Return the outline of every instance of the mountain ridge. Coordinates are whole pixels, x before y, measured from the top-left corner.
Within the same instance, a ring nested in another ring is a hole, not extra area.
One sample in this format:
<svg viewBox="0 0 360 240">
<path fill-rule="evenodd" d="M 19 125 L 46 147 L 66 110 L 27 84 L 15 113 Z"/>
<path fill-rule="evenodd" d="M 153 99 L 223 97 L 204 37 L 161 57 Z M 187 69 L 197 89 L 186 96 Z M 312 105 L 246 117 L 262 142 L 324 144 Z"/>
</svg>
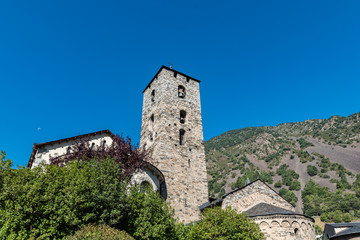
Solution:
<svg viewBox="0 0 360 240">
<path fill-rule="evenodd" d="M 345 192 L 353 192 L 353 185 L 360 170 L 360 112 L 345 117 L 334 115 L 327 119 L 313 119 L 300 122 L 281 123 L 275 126 L 248 127 L 241 129 L 231 130 L 212 138 L 205 142 L 205 148 L 209 182 L 209 192 L 212 197 L 219 197 L 232 190 L 243 185 L 248 176 L 251 180 L 259 178 L 266 182 L 296 207 L 297 211 L 301 212 L 304 207 L 301 193 L 311 178 L 318 186 L 328 188 L 332 193 L 340 189 Z"/>
</svg>

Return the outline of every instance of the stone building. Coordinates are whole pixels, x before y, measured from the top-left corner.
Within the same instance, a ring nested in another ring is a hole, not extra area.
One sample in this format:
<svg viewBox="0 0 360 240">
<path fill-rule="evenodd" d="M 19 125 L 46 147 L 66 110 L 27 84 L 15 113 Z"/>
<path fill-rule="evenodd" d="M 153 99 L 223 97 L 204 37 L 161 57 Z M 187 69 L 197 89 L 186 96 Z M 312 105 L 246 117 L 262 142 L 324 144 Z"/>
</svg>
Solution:
<svg viewBox="0 0 360 240">
<path fill-rule="evenodd" d="M 199 220 L 200 216 L 199 206 L 208 203 L 208 187 L 203 136 L 199 85 L 200 81 L 184 74 L 169 68 L 162 66 L 155 76 L 152 79 L 143 92 L 143 103 L 141 136 L 140 145 L 146 147 L 150 152 L 153 160 L 152 164 L 158 167 L 165 177 L 167 195 L 167 199 L 175 210 L 175 214 L 178 219 L 186 223 Z"/>
<path fill-rule="evenodd" d="M 159 192 L 162 197 L 167 200 L 174 209 L 176 218 L 185 223 L 191 223 L 200 219 L 200 212 L 203 208 L 214 206 L 231 207 L 239 212 L 244 212 L 258 224 L 265 235 L 269 240 L 308 239 L 315 239 L 314 220 L 296 212 L 293 206 L 285 200 L 266 184 L 259 180 L 250 183 L 225 195 L 220 199 L 210 202 L 208 198 L 208 187 L 204 147 L 199 85 L 200 81 L 196 79 L 167 67 L 162 66 L 143 91 L 143 99 L 142 120 L 140 144 L 148 150 L 151 156 L 151 163 L 147 163 L 144 168 L 134 175 L 131 181 L 141 185 L 151 185 L 154 190 Z M 68 152 L 71 146 L 78 137 L 88 137 L 90 146 L 95 147 L 111 144 L 115 136 L 107 130 L 40 144 L 35 144 L 27 167 L 34 168 L 42 162 L 49 164 L 50 155 L 54 157 L 60 157 Z"/>
<path fill-rule="evenodd" d="M 256 222 L 268 240 L 310 240 L 315 239 L 314 219 L 295 212 L 295 208 L 270 187 L 260 180 L 256 180 L 256 181 L 249 183 L 244 186 L 226 194 L 221 198 L 201 207 L 202 210 L 208 207 L 215 206 L 220 206 L 223 208 L 230 207 L 246 214 Z"/>
</svg>

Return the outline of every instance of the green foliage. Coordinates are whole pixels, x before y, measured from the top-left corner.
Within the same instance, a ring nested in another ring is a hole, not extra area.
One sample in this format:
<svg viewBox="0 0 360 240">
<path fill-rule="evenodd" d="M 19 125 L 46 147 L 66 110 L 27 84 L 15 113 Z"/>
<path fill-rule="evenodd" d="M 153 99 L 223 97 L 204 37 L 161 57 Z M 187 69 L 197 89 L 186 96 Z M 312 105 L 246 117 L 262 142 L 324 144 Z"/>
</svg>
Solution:
<svg viewBox="0 0 360 240">
<path fill-rule="evenodd" d="M 283 164 L 277 169 L 276 173 L 282 177 L 282 183 L 286 185 L 287 186 L 291 186 L 294 180 L 299 179 L 299 174 L 297 174 L 294 170 L 288 169 L 289 166 L 285 164 Z"/>
<path fill-rule="evenodd" d="M 316 225 L 315 226 L 315 234 L 318 235 L 322 234 L 323 232 L 322 228 L 320 226 Z"/>
<path fill-rule="evenodd" d="M 0 238 L 36 238 L 40 236 L 48 238 L 62 238 L 87 225 L 94 222 L 107 224 L 111 226 L 119 226 L 123 224 L 126 211 L 126 184 L 118 180 L 122 173 L 112 159 L 106 159 L 100 162 L 96 160 L 79 162 L 74 161 L 61 168 L 53 165 L 45 165 L 32 170 L 26 168 L 14 169 L 1 168 L 2 179 L 0 201 Z M 2 160 L 2 165 L 8 166 L 8 162 Z"/>
<path fill-rule="evenodd" d="M 307 167 L 307 172 L 309 175 L 310 176 L 314 176 L 318 174 L 318 170 L 315 166 L 309 165 Z"/>
<path fill-rule="evenodd" d="M 137 239 L 177 239 L 177 232 L 180 228 L 173 217 L 173 212 L 165 202 L 159 197 L 157 193 L 148 188 L 146 193 L 140 192 L 137 186 L 128 188 L 128 183 L 121 178 L 121 170 L 116 162 L 112 159 L 104 159 L 100 162 L 96 159 L 89 161 L 72 161 L 62 168 L 55 165 L 45 165 L 31 170 L 27 168 L 11 169 L 12 163 L 4 158 L 6 154 L 2 153 L 0 164 L 1 189 L 0 202 L 0 239 L 61 239 L 73 235 L 75 231 L 88 226 L 80 234 L 86 234 L 93 230 L 98 233 L 102 231 L 111 232 L 107 227 L 90 227 L 89 224 L 103 224 L 113 228 L 125 230 Z"/>
<path fill-rule="evenodd" d="M 245 214 L 239 214 L 234 210 L 230 208 L 222 209 L 219 207 L 205 209 L 202 215 L 202 221 L 200 221 L 191 226 L 188 235 L 186 239 L 189 240 L 201 240 L 199 239 L 208 240 L 212 239 L 233 240 L 243 239 L 252 240 L 256 240 L 265 239 L 263 234 L 262 234 L 258 225 L 253 221 L 247 218 Z"/>
<path fill-rule="evenodd" d="M 301 185 L 299 181 L 295 180 L 291 183 L 291 184 L 289 188 L 289 190 L 293 190 L 298 191 L 301 189 Z"/>
<path fill-rule="evenodd" d="M 290 191 L 285 188 L 281 188 L 279 191 L 279 195 L 282 197 L 292 205 L 295 207 L 298 200 L 298 199 L 293 191 Z"/>
<path fill-rule="evenodd" d="M 309 161 L 313 161 L 315 158 L 312 156 L 306 151 L 299 150 L 295 150 L 295 152 L 298 156 L 300 160 L 301 163 L 305 163 Z"/>
<path fill-rule="evenodd" d="M 310 180 L 305 186 L 304 190 L 302 192 L 302 196 L 304 208 L 304 214 L 310 216 L 321 216 L 322 221 L 339 221 L 343 221 L 344 219 L 348 220 L 349 216 L 345 215 L 351 211 L 356 211 L 360 210 L 360 199 L 353 193 L 343 193 L 343 191 L 339 190 L 335 193 L 331 192 L 328 188 L 322 187 L 314 182 L 313 180 Z"/>
<path fill-rule="evenodd" d="M 274 186 L 274 187 L 279 188 L 283 185 L 282 184 L 281 181 L 279 181 L 275 183 Z"/>
<path fill-rule="evenodd" d="M 177 228 L 175 219 L 173 217 L 173 211 L 168 204 L 163 201 L 156 192 L 152 191 L 151 189 L 147 189 L 145 193 L 140 191 L 136 188 L 132 188 L 129 195 L 128 199 L 130 214 L 128 215 L 127 230 L 131 235 L 137 239 L 177 239 Z"/>
<path fill-rule="evenodd" d="M 124 231 L 119 230 L 108 226 L 106 225 L 95 225 L 91 224 L 87 226 L 77 231 L 76 231 L 74 235 L 66 238 L 66 240 L 108 240 L 112 239 L 125 240 L 134 240 L 134 238 Z"/>
<path fill-rule="evenodd" d="M 301 150 L 302 149 L 304 149 L 310 146 L 314 146 L 313 144 L 307 141 L 303 138 L 300 138 L 296 140 L 299 142 Z"/>
</svg>

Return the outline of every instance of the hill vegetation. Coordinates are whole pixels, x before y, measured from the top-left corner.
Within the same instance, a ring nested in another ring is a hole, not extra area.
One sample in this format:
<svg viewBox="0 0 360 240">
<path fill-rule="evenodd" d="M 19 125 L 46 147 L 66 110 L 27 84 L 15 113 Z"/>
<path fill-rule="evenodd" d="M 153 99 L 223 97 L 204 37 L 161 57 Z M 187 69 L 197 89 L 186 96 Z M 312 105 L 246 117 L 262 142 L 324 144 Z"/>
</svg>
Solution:
<svg viewBox="0 0 360 240">
<path fill-rule="evenodd" d="M 350 199 L 359 198 L 358 186 L 360 167 L 360 112 L 347 117 L 334 116 L 328 119 L 320 119 L 308 120 L 304 122 L 286 123 L 277 126 L 261 127 L 250 127 L 226 132 L 205 142 L 206 159 L 209 178 L 209 192 L 212 197 L 219 197 L 236 188 L 243 186 L 248 177 L 251 181 L 259 178 L 273 187 L 299 211 L 304 210 L 305 214 L 312 215 L 320 215 L 327 211 L 331 212 L 327 217 L 332 220 L 336 214 L 332 214 L 337 210 L 343 214 L 350 209 L 354 210 L 351 214 L 351 218 L 358 217 L 359 206 L 356 200 L 352 201 L 351 207 L 345 207 L 341 209 L 330 208 L 324 209 L 332 203 L 325 200 L 325 196 L 337 197 L 339 201 L 344 202 Z M 315 206 L 308 203 L 311 198 L 316 199 L 321 203 L 321 211 Z"/>
</svg>

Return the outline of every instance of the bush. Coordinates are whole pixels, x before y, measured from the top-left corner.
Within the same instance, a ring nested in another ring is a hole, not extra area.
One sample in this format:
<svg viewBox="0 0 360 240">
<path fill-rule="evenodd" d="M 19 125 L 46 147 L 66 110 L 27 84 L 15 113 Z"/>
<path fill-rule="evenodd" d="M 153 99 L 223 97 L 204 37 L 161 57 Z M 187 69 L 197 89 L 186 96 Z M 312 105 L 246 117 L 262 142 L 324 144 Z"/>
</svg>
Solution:
<svg viewBox="0 0 360 240">
<path fill-rule="evenodd" d="M 211 208 L 205 209 L 202 215 L 202 221 L 197 222 L 192 226 L 190 226 L 190 230 L 186 239 L 189 240 L 197 240 L 201 239 L 205 240 L 216 239 L 230 240 L 234 239 L 238 239 L 257 240 L 264 239 L 264 236 L 259 227 L 254 221 L 247 218 L 245 214 L 239 214 L 234 210 L 230 208 L 222 209 L 220 207 Z"/>
<path fill-rule="evenodd" d="M 279 181 L 275 183 L 274 186 L 274 187 L 279 188 L 283 185 L 282 184 L 281 181 Z"/>
<path fill-rule="evenodd" d="M 27 168 L 9 169 L 9 165 L 0 169 L 1 182 L 0 209 L 0 239 L 25 239 L 41 237 L 45 238 L 58 239 L 69 235 L 91 223 L 99 223 L 119 227 L 123 225 L 127 214 L 126 193 L 126 181 L 119 181 L 122 171 L 112 159 L 104 159 L 101 163 L 97 160 L 87 161 L 73 161 L 62 167 L 47 165 L 31 170 Z M 1 165 L 6 166 L 3 160 Z"/>
<path fill-rule="evenodd" d="M 313 176 L 317 175 L 318 171 L 318 170 L 315 166 L 309 165 L 307 167 L 307 174 L 308 172 L 309 176 Z"/>
<path fill-rule="evenodd" d="M 112 239 L 125 240 L 134 240 L 134 238 L 124 231 L 119 230 L 106 225 L 93 225 L 91 224 L 77 231 L 74 235 L 66 238 L 66 240 L 108 240 Z"/>
<path fill-rule="evenodd" d="M 128 202 L 130 206 L 130 213 L 128 216 L 128 221 L 126 230 L 136 239 L 177 239 L 177 230 L 176 221 L 173 217 L 173 211 L 167 203 L 163 201 L 160 197 L 158 193 L 151 190 L 152 189 L 147 189 L 145 193 L 137 190 L 139 188 L 131 188 L 130 194 L 128 198 Z"/>
</svg>

